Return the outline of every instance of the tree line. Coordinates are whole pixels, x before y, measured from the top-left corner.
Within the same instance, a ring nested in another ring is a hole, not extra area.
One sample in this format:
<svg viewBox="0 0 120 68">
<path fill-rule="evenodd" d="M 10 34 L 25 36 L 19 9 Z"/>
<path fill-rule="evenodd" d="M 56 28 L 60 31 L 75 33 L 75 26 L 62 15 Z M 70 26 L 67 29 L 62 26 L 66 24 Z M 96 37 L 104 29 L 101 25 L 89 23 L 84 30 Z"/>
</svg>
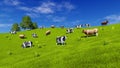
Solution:
<svg viewBox="0 0 120 68">
<path fill-rule="evenodd" d="M 37 23 L 36 22 L 32 22 L 31 18 L 29 17 L 31 16 L 25 16 L 22 18 L 22 22 L 20 24 L 16 23 L 13 24 L 11 30 L 12 31 L 21 31 L 21 29 L 25 29 L 24 30 L 28 29 L 32 30 L 33 29 L 37 29 L 38 27 Z"/>
</svg>

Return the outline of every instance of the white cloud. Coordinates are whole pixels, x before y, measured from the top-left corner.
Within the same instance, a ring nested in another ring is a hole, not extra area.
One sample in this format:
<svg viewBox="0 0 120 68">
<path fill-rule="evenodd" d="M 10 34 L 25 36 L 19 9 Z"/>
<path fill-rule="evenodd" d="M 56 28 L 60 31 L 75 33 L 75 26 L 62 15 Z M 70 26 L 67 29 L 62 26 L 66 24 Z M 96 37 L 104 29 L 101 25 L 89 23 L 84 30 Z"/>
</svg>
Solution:
<svg viewBox="0 0 120 68">
<path fill-rule="evenodd" d="M 4 3 L 8 5 L 12 5 L 16 6 L 21 4 L 21 2 L 17 0 L 4 0 Z"/>
<path fill-rule="evenodd" d="M 21 6 L 19 7 L 18 8 L 22 10 L 27 11 L 32 10 L 30 8 Z"/>
<path fill-rule="evenodd" d="M 107 19 L 112 23 L 116 23 L 120 22 L 120 15 L 111 15 L 107 16 L 103 19 Z"/>
<path fill-rule="evenodd" d="M 70 11 L 74 9 L 76 7 L 68 2 L 65 2 L 60 4 L 53 2 L 47 1 L 49 2 L 42 2 L 41 5 L 33 7 L 19 6 L 18 9 L 23 10 L 29 12 L 39 13 L 44 14 L 52 14 L 60 10 L 64 11 L 65 9 Z"/>
<path fill-rule="evenodd" d="M 34 9 L 31 8 L 22 6 L 19 6 L 18 9 L 30 12 Z"/>
<path fill-rule="evenodd" d="M 54 13 L 54 11 L 55 3 L 51 2 L 43 2 L 40 6 L 32 7 L 20 6 L 19 5 L 18 9 L 23 10 L 29 12 L 40 13 L 45 14 Z"/>
<path fill-rule="evenodd" d="M 12 25 L 13 24 L 0 24 L 0 27 L 8 27 Z"/>
<path fill-rule="evenodd" d="M 69 10 L 73 10 L 75 7 L 71 4 L 69 2 L 65 2 L 64 5 L 65 8 Z"/>
<path fill-rule="evenodd" d="M 34 13 L 27 13 L 25 14 L 33 18 L 39 17 L 39 15 Z"/>
<path fill-rule="evenodd" d="M 112 15 L 104 17 L 107 19 L 116 20 L 120 20 L 120 15 Z"/>
<path fill-rule="evenodd" d="M 46 14 L 50 13 L 54 13 L 54 11 L 49 7 L 35 7 L 35 10 L 33 10 L 34 12 Z"/>
</svg>

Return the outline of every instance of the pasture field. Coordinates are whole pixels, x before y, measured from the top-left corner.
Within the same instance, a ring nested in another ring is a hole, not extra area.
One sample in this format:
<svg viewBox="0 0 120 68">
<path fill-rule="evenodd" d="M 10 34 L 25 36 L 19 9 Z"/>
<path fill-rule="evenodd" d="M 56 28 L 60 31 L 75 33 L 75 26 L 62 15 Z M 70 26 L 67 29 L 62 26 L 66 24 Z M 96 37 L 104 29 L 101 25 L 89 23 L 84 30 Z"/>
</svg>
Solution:
<svg viewBox="0 0 120 68">
<path fill-rule="evenodd" d="M 90 27 L 93 28 L 98 28 L 99 32 L 98 31 L 99 35 L 98 36 L 84 37 L 86 35 L 82 33 L 82 30 L 84 29 L 88 29 L 88 28 L 74 29 L 74 33 L 68 34 L 66 34 L 66 29 L 57 28 L 51 29 L 53 28 L 38 29 L 27 31 L 18 32 L 18 33 L 14 35 L 7 33 L 1 33 L 0 36 L 0 68 L 120 68 L 120 24 L 113 24 L 111 25 L 106 26 Z M 56 37 L 58 36 L 62 36 L 65 35 L 67 36 L 66 45 L 56 45 Z M 34 46 L 31 48 L 22 48 L 21 45 L 24 41 L 32 41 Z M 25 34 L 26 36 L 26 38 L 25 39 L 21 39 L 19 38 L 19 34 Z M 45 35 L 46 30 L 51 30 L 51 34 L 48 36 Z M 32 33 L 36 33 L 38 34 L 38 38 L 34 38 L 32 37 Z"/>
</svg>

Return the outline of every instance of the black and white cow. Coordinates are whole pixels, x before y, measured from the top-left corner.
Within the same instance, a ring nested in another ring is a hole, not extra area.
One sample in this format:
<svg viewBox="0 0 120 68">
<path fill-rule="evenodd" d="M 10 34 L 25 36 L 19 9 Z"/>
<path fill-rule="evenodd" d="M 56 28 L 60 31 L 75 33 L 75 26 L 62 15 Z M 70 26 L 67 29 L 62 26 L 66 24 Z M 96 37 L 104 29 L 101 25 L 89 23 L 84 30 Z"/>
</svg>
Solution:
<svg viewBox="0 0 120 68">
<path fill-rule="evenodd" d="M 22 46 L 23 48 L 32 47 L 32 43 L 33 45 L 32 41 L 27 41 L 23 42 Z"/>
<path fill-rule="evenodd" d="M 16 34 L 16 31 L 12 31 L 9 33 L 13 34 Z"/>
<path fill-rule="evenodd" d="M 33 38 L 37 38 L 38 37 L 36 33 L 33 33 L 32 36 Z"/>
<path fill-rule="evenodd" d="M 86 27 L 90 27 L 90 24 L 85 24 Z"/>
<path fill-rule="evenodd" d="M 66 30 L 68 35 L 68 33 L 73 33 L 73 28 L 70 28 Z"/>
<path fill-rule="evenodd" d="M 58 45 L 62 45 L 66 44 L 65 41 L 67 38 L 66 36 L 58 36 L 56 39 L 56 44 Z"/>
<path fill-rule="evenodd" d="M 83 27 L 83 24 L 79 24 L 81 25 L 77 25 L 76 28 L 78 29 Z"/>
</svg>

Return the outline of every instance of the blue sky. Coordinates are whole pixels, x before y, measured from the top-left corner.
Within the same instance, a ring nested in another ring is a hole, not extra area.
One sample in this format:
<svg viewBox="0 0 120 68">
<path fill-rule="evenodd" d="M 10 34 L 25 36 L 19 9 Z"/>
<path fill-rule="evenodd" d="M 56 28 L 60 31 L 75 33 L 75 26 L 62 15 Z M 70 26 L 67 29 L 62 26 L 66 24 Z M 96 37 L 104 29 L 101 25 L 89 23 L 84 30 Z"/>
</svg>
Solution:
<svg viewBox="0 0 120 68">
<path fill-rule="evenodd" d="M 55 25 L 57 26 L 64 25 L 68 27 L 71 27 L 75 25 L 88 23 L 93 26 L 99 26 L 101 22 L 107 19 L 110 21 L 110 24 L 120 22 L 120 0 L 0 0 L 0 33 L 5 32 L 11 31 L 10 30 L 11 26 L 13 23 L 20 23 L 22 21 L 22 17 L 26 15 L 29 15 L 31 18 L 33 22 L 37 22 L 39 26 L 44 26 L 49 27 L 51 25 Z"/>
</svg>

